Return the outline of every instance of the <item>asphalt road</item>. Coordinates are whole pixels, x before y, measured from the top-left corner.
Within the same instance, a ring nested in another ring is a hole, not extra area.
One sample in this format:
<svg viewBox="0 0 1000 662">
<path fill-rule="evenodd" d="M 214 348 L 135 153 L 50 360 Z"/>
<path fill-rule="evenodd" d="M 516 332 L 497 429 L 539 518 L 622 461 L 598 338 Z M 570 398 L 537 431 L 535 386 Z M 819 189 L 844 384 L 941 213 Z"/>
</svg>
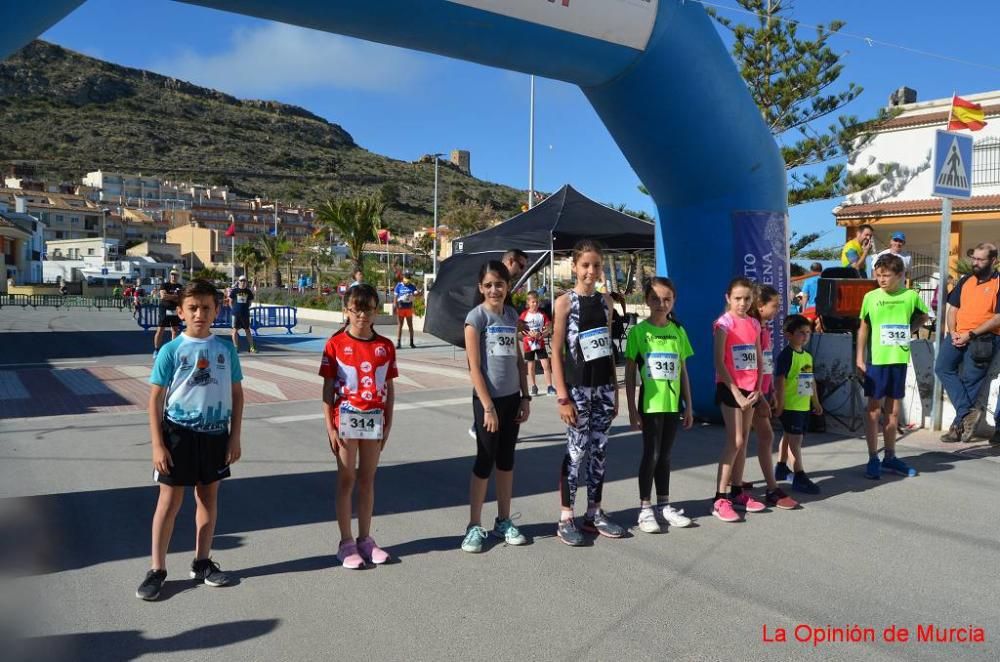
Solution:
<svg viewBox="0 0 1000 662">
<path fill-rule="evenodd" d="M 638 532 L 636 471 L 642 443 L 620 417 L 613 428 L 604 504 L 611 517 L 634 528 L 624 540 L 596 539 L 583 548 L 567 548 L 554 537 L 563 431 L 551 398 L 537 398 L 516 455 L 514 508 L 531 544 L 518 548 L 495 544 L 480 556 L 460 552 L 474 444 L 466 434 L 471 416 L 468 384 L 461 376 L 461 356 L 426 337 L 400 355 L 414 386 L 400 394 L 396 422 L 377 477 L 375 535 L 399 562 L 363 572 L 337 566 L 334 509 L 335 465 L 324 438 L 318 398 L 307 399 L 282 380 L 271 385 L 287 399 L 248 405 L 244 430 L 244 456 L 222 488 L 214 557 L 237 581 L 225 589 L 194 585 L 186 577 L 193 550 L 193 508 L 190 496 L 179 517 L 168 561 L 169 576 L 161 601 L 144 604 L 133 595 L 149 564 L 149 526 L 157 490 L 151 485 L 147 421 L 120 381 L 149 365 L 150 334 L 134 331 L 126 314 L 22 310 L 0 309 L 0 384 L 24 404 L 48 398 L 34 384 L 77 390 L 94 403 L 65 416 L 40 413 L 0 418 L 0 634 L 4 659 L 163 660 L 444 660 L 477 658 L 511 660 L 908 660 L 1000 658 L 1000 614 L 996 498 L 1000 454 L 986 446 L 944 449 L 923 432 L 904 438 L 899 451 L 922 475 L 871 482 L 863 478 L 864 441 L 817 434 L 807 438 L 806 461 L 823 494 L 803 498 L 803 509 L 750 514 L 742 524 L 722 524 L 708 514 L 723 429 L 705 425 L 678 437 L 673 457 L 672 498 L 697 520 L 692 528 L 652 536 Z M 308 379 L 293 372 L 322 345 L 322 329 L 310 336 L 264 339 L 258 379 Z M 983 628 L 985 643 L 918 642 L 917 626 Z M 797 642 L 812 629 L 856 627 L 874 631 L 875 642 Z M 59 371 L 84 370 L 124 402 L 114 404 L 78 375 L 71 380 Z M 906 643 L 885 641 L 886 627 L 910 630 Z M 751 458 L 747 478 L 760 478 Z"/>
</svg>

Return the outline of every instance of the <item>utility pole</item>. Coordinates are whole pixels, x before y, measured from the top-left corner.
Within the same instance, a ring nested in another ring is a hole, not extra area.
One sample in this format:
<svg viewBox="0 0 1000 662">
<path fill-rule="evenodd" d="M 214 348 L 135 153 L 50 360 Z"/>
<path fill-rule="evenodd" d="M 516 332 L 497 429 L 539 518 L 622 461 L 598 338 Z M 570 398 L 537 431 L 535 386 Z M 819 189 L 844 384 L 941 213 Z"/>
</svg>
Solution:
<svg viewBox="0 0 1000 662">
<path fill-rule="evenodd" d="M 434 188 L 433 211 L 433 235 L 432 256 L 433 274 L 436 282 L 436 277 L 438 262 L 438 188 L 439 166 L 439 159 L 444 153 L 436 153 L 433 155 L 434 161 Z M 386 253 L 388 261 L 388 249 Z"/>
</svg>

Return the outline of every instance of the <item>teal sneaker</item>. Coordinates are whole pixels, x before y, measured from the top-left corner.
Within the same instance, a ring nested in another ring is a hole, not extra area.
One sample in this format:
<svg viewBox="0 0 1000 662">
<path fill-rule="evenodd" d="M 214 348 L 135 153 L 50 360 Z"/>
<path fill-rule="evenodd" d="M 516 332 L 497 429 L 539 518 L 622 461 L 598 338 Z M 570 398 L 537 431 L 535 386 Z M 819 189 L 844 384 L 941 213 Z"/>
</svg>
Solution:
<svg viewBox="0 0 1000 662">
<path fill-rule="evenodd" d="M 461 546 L 462 550 L 469 553 L 479 553 L 483 551 L 483 546 L 488 536 L 487 532 L 482 526 L 476 525 L 470 525 L 467 530 L 466 534 Z"/>
<path fill-rule="evenodd" d="M 509 545 L 517 546 L 527 544 L 527 539 L 513 523 L 510 518 L 501 520 L 498 517 L 495 521 L 495 525 L 491 535 L 504 540 Z"/>
</svg>

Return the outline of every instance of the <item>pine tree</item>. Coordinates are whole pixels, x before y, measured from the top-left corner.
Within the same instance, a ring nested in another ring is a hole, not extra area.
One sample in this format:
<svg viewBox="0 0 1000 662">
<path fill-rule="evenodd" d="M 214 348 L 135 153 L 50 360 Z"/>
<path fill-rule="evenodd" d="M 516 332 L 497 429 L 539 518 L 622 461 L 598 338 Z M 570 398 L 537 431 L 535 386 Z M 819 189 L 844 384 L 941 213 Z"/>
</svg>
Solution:
<svg viewBox="0 0 1000 662">
<path fill-rule="evenodd" d="M 884 175 L 849 174 L 844 163 L 830 164 L 826 162 L 845 157 L 873 136 L 873 131 L 893 114 L 883 108 L 875 118 L 863 121 L 852 115 L 838 115 L 835 121 L 824 128 L 819 125 L 854 101 L 864 89 L 852 82 L 835 90 L 843 69 L 842 56 L 829 46 L 829 39 L 845 26 L 844 22 L 837 20 L 817 27 L 814 39 L 800 37 L 798 24 L 789 17 L 793 8 L 793 0 L 736 0 L 744 9 L 754 14 L 751 25 L 736 23 L 708 7 L 707 12 L 733 35 L 732 54 L 765 121 L 779 143 L 786 167 L 790 174 L 788 204 L 793 205 L 836 197 L 871 186 L 881 180 Z M 825 163 L 825 171 L 816 172 Z"/>
</svg>

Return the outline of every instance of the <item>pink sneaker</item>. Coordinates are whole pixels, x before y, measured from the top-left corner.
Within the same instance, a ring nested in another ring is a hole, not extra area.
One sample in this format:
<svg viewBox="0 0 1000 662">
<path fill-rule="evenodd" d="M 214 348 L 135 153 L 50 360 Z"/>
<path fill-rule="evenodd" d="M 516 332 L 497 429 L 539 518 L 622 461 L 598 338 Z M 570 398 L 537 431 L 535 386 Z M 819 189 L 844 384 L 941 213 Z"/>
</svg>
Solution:
<svg viewBox="0 0 1000 662">
<path fill-rule="evenodd" d="M 731 502 L 729 499 L 721 498 L 714 501 L 712 514 L 717 518 L 725 522 L 736 522 L 740 520 L 740 518 L 734 510 Z"/>
<path fill-rule="evenodd" d="M 357 544 L 352 540 L 348 540 L 340 543 L 337 556 L 343 567 L 350 569 L 359 569 L 363 567 L 365 563 L 364 559 L 359 554 Z"/>
<path fill-rule="evenodd" d="M 360 555 L 366 560 L 374 564 L 378 565 L 386 563 L 390 557 L 388 553 L 378 546 L 373 538 L 369 537 L 358 539 L 357 544 Z"/>
<path fill-rule="evenodd" d="M 766 509 L 766 505 L 756 500 L 755 500 L 749 492 L 744 491 L 732 499 L 734 509 L 741 510 L 748 512 L 760 512 Z"/>
</svg>

